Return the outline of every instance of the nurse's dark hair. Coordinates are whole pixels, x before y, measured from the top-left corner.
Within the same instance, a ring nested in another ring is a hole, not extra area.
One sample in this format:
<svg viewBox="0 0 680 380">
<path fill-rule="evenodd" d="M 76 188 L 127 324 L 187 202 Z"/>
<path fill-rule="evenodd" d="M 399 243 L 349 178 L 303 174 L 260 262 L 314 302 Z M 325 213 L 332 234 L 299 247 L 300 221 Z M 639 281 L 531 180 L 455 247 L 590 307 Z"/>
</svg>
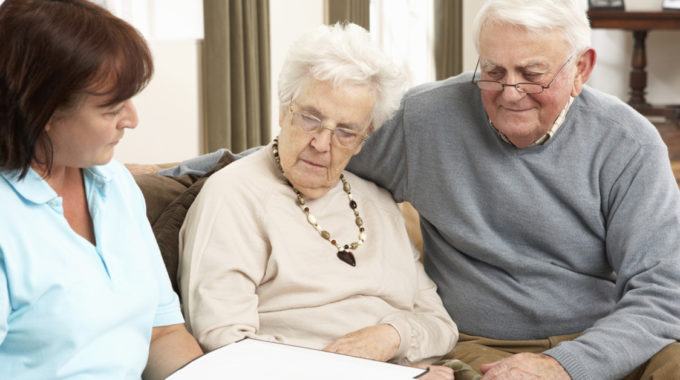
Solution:
<svg viewBox="0 0 680 380">
<path fill-rule="evenodd" d="M 108 99 L 106 106 L 116 104 L 131 98 L 145 87 L 153 73 L 152 57 L 145 41 L 138 31 L 100 6 L 81 0 L 5 0 L 0 7 L 0 171 L 18 171 L 19 179 L 24 177 L 34 162 L 51 170 L 53 151 L 52 145 L 44 130 L 55 111 L 67 111 L 76 106 L 88 94 L 106 95 Z"/>
</svg>

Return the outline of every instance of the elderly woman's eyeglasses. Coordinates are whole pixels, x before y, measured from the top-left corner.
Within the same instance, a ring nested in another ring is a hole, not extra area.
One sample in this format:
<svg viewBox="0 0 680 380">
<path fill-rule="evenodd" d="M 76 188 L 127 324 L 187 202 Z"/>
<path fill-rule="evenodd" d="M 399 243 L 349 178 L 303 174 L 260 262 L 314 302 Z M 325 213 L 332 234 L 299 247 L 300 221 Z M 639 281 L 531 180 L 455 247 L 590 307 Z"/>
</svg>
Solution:
<svg viewBox="0 0 680 380">
<path fill-rule="evenodd" d="M 479 58 L 473 75 L 472 83 L 476 84 L 481 90 L 488 91 L 499 92 L 503 91 L 505 87 L 515 87 L 518 92 L 530 94 L 539 94 L 550 87 L 559 74 L 561 73 L 573 56 L 572 54 L 566 61 L 546 86 L 536 83 L 525 83 L 505 84 L 498 81 L 490 80 L 479 80 L 475 81 L 475 76 L 479 66 L 480 60 Z"/>
<path fill-rule="evenodd" d="M 324 128 L 330 131 L 333 138 L 332 140 L 338 145 L 345 148 L 353 148 L 367 139 L 366 134 L 358 132 L 352 129 L 343 127 L 330 128 L 323 126 L 323 121 L 314 115 L 301 111 L 293 111 L 293 103 L 288 108 L 292 116 L 292 122 L 305 133 L 310 134 L 315 134 L 320 133 Z"/>
</svg>

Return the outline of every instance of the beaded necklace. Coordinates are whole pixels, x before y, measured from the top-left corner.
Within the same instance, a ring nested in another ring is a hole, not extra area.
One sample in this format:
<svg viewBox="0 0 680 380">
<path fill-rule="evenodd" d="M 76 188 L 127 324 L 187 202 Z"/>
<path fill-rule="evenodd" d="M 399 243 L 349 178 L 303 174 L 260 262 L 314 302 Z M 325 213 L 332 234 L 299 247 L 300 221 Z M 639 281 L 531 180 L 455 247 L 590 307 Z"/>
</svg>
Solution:
<svg viewBox="0 0 680 380">
<path fill-rule="evenodd" d="M 323 239 L 327 241 L 337 249 L 337 257 L 342 261 L 352 266 L 356 266 L 356 259 L 350 249 L 355 250 L 365 241 L 366 237 L 365 227 L 363 225 L 363 221 L 359 213 L 357 203 L 352 198 L 350 185 L 345 178 L 343 174 L 339 175 L 343 185 L 343 189 L 347 195 L 349 202 L 349 206 L 355 216 L 355 223 L 359 230 L 358 240 L 354 242 L 345 245 L 339 244 L 336 240 L 332 239 L 330 233 L 322 228 L 317 222 L 315 217 L 311 213 L 310 209 L 306 206 L 306 202 L 302 193 L 295 188 L 287 178 L 280 163 L 278 148 L 278 137 L 276 137 L 272 146 L 273 155 L 276 165 L 286 180 L 288 184 L 293 190 L 297 197 L 297 203 L 304 213 L 309 224 L 313 226 Z"/>
</svg>

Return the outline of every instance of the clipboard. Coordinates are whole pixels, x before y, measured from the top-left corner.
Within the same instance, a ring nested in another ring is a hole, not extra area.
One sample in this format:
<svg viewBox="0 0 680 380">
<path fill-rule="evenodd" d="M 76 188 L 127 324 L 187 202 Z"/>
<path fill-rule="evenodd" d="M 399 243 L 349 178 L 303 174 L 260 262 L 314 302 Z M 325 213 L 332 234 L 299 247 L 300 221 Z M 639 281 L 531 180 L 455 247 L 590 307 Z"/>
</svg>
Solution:
<svg viewBox="0 0 680 380">
<path fill-rule="evenodd" d="M 417 378 L 425 374 L 427 370 L 328 352 L 281 343 L 245 338 L 199 357 L 173 373 L 167 380 L 211 379 L 286 380 L 346 380 L 379 379 L 404 380 Z"/>
</svg>

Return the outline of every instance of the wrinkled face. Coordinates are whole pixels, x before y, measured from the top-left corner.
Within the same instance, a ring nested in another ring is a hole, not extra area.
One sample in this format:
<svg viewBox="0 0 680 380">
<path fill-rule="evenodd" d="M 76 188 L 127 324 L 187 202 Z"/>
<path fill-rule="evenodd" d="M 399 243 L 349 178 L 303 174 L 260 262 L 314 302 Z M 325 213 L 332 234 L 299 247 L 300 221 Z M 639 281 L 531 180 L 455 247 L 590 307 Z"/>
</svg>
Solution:
<svg viewBox="0 0 680 380">
<path fill-rule="evenodd" d="M 528 94 L 519 92 L 513 87 L 505 87 L 502 92 L 481 91 L 482 101 L 489 117 L 494 126 L 503 133 L 518 147 L 526 147 L 547 133 L 565 106 L 574 87 L 574 65 L 572 60 L 559 72 L 569 57 L 570 51 L 561 31 L 555 30 L 543 33 L 534 33 L 518 27 L 507 24 L 488 24 L 483 27 L 480 37 L 480 79 L 498 81 L 505 84 L 526 83 L 537 83 L 545 86 L 555 77 L 550 87 L 539 94 Z"/>
<path fill-rule="evenodd" d="M 335 88 L 331 82 L 323 82 L 313 79 L 308 79 L 301 93 L 293 101 L 292 107 L 295 112 L 300 111 L 321 120 L 324 128 L 319 132 L 309 134 L 305 132 L 296 124 L 296 120 L 289 108 L 281 113 L 279 121 L 281 129 L 279 137 L 279 153 L 281 165 L 288 179 L 294 187 L 307 197 L 314 199 L 322 196 L 338 182 L 340 175 L 353 155 L 360 152 L 361 142 L 351 147 L 343 147 L 336 143 L 329 129 L 344 128 L 353 130 L 360 134 L 367 133 L 370 127 L 372 113 L 375 101 L 373 92 L 368 86 L 352 85 L 342 85 Z"/>
<path fill-rule="evenodd" d="M 73 108 L 68 110 L 55 112 L 46 127 L 45 131 L 53 146 L 53 164 L 82 168 L 109 163 L 113 155 L 114 148 L 123 137 L 125 128 L 135 128 L 138 121 L 135 107 L 129 99 L 123 102 L 109 106 L 103 106 L 108 100 L 107 96 L 93 95 L 87 95 Z"/>
</svg>

